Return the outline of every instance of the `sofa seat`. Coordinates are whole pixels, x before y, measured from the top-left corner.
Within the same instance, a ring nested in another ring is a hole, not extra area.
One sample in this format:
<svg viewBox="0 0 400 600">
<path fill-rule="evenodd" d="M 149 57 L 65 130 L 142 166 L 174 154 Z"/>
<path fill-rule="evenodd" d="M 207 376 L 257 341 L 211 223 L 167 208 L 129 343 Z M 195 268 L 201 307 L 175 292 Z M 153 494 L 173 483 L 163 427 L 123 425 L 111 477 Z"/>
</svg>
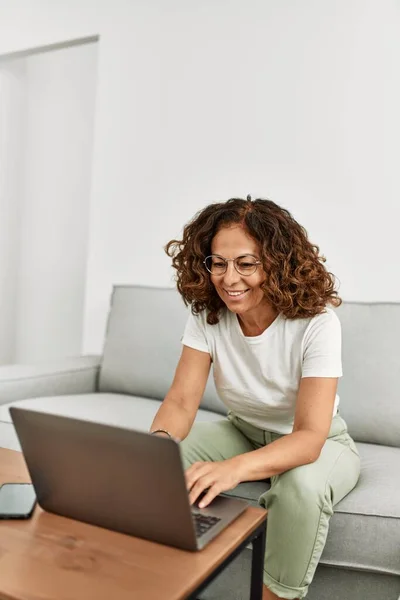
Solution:
<svg viewBox="0 0 400 600">
<path fill-rule="evenodd" d="M 334 515 L 331 521 L 330 531 L 321 560 L 322 564 L 344 568 L 400 576 L 400 502 L 400 479 L 399 475 L 400 455 L 400 448 L 357 442 L 357 446 L 361 459 L 361 472 L 359 481 L 355 489 L 336 505 Z"/>
<path fill-rule="evenodd" d="M 335 512 L 330 523 L 330 530 L 320 563 L 339 568 L 360 570 L 368 572 L 396 575 L 400 576 L 400 504 L 397 500 L 400 496 L 400 479 L 399 475 L 400 455 L 400 448 L 390 447 L 364 443 L 356 443 L 361 459 L 361 474 L 356 488 L 335 506 Z M 241 484 L 226 494 L 241 497 L 250 501 L 253 505 L 257 505 L 257 498 L 270 487 L 267 482 L 252 482 Z"/>
<path fill-rule="evenodd" d="M 92 393 L 71 395 L 42 397 L 12 402 L 0 406 L 0 432 L 1 446 L 16 450 L 21 450 L 12 422 L 9 410 L 11 406 L 21 407 L 79 419 L 98 422 L 113 426 L 127 427 L 141 431 L 148 431 L 161 402 L 157 400 L 121 394 L 109 393 Z M 195 421 L 202 421 L 221 420 L 224 416 L 207 410 L 199 409 Z"/>
</svg>

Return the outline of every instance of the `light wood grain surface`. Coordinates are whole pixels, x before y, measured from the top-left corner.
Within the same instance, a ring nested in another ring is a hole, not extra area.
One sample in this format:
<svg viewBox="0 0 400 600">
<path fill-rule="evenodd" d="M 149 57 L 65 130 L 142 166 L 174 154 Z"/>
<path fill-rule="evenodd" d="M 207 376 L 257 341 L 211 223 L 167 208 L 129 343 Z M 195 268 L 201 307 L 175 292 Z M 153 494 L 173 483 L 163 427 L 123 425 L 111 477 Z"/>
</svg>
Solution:
<svg viewBox="0 0 400 600">
<path fill-rule="evenodd" d="M 266 512 L 262 509 L 250 507 L 202 551 L 193 553 L 176 549 L 48 513 L 37 506 L 30 520 L 0 520 L 0 600 L 166 600 L 182 600 L 197 588 L 201 583 L 266 517 Z M 0 449 L 0 484 L 7 482 L 29 482 L 29 477 L 22 454 L 11 450 Z"/>
</svg>

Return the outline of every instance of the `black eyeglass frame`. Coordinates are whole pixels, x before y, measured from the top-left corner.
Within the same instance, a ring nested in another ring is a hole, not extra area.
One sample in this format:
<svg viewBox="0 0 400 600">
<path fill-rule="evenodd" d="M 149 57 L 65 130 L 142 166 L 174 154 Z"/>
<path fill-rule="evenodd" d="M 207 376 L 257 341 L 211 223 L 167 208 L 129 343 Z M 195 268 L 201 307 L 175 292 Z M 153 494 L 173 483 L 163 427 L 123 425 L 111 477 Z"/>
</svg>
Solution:
<svg viewBox="0 0 400 600">
<path fill-rule="evenodd" d="M 242 276 L 244 277 L 253 275 L 257 271 L 258 266 L 262 264 L 262 261 L 258 259 L 254 256 L 250 254 L 241 255 L 233 259 L 227 259 L 219 255 L 212 254 L 206 257 L 203 261 L 203 263 L 206 269 L 211 275 L 218 276 L 224 275 L 227 271 L 228 266 L 228 262 L 233 262 L 235 270 Z M 251 273 L 243 273 L 238 269 L 236 261 L 244 258 L 248 256 L 255 260 L 254 265 L 254 271 Z M 207 266 L 207 260 L 214 257 L 221 259 L 225 264 L 225 270 L 221 273 L 216 274 L 211 271 Z"/>
</svg>

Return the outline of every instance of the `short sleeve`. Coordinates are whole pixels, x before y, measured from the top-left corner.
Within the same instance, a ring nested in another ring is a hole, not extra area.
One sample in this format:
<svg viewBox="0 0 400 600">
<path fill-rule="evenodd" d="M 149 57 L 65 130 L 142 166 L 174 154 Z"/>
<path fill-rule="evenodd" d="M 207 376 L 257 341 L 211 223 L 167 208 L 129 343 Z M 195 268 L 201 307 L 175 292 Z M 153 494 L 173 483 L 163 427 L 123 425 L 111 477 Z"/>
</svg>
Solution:
<svg viewBox="0 0 400 600">
<path fill-rule="evenodd" d="M 327 309 L 325 313 L 315 316 L 311 321 L 305 332 L 303 340 L 303 350 L 302 377 L 342 377 L 341 344 L 341 324 L 335 312 L 331 309 Z"/>
<path fill-rule="evenodd" d="M 202 315 L 194 315 L 191 313 L 188 318 L 185 328 L 184 333 L 181 339 L 182 344 L 200 351 L 210 353 L 210 350 L 207 341 Z"/>
</svg>

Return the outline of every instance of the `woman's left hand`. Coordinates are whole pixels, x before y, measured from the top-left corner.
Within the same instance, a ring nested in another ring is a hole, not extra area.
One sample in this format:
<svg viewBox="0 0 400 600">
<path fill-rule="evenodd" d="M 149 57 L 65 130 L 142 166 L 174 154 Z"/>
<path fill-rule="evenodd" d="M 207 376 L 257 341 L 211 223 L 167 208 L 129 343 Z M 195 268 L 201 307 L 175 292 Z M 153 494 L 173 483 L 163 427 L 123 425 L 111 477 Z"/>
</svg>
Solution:
<svg viewBox="0 0 400 600">
<path fill-rule="evenodd" d="M 193 504 L 202 493 L 209 489 L 199 504 L 199 508 L 204 508 L 220 493 L 231 489 L 237 486 L 241 481 L 237 466 L 231 458 L 226 460 L 213 462 L 196 462 L 188 468 L 185 474 L 190 504 Z"/>
</svg>

